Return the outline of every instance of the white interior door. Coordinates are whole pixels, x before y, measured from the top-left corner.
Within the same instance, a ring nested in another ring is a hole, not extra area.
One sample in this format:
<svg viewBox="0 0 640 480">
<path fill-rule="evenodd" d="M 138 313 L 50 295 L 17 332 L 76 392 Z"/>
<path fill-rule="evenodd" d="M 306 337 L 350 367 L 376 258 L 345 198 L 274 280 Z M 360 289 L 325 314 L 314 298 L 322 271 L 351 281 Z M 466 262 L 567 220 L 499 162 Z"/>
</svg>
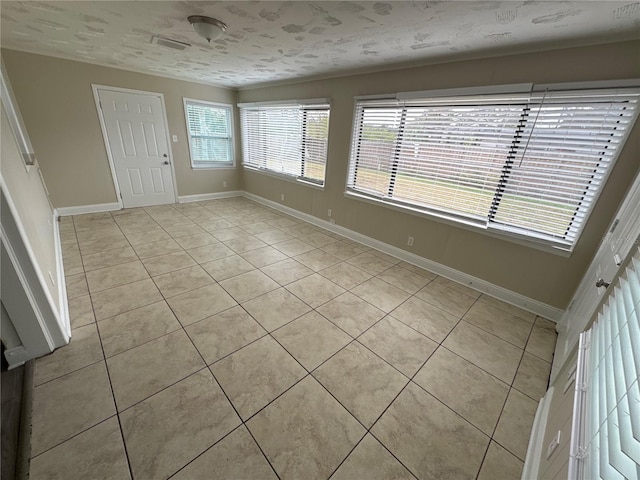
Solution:
<svg viewBox="0 0 640 480">
<path fill-rule="evenodd" d="M 125 208 L 163 204 L 176 203 L 172 169 L 166 129 L 165 116 L 160 97 L 154 94 L 135 93 L 98 89 L 98 94 L 106 132 L 107 140 L 123 202 Z"/>
</svg>

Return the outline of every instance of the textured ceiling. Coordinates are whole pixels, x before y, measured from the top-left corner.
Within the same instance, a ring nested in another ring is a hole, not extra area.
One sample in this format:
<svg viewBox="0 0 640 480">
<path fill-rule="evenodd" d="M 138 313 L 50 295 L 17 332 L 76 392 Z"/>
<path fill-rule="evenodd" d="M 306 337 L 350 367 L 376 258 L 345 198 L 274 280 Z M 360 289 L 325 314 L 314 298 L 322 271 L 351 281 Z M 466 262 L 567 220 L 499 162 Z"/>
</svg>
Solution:
<svg viewBox="0 0 640 480">
<path fill-rule="evenodd" d="M 87 2 L 33 1 L 15 2 L 3 0 L 0 4 L 2 47 L 229 87 L 236 87 L 315 76 L 329 76 L 353 71 L 372 70 L 394 65 L 432 62 L 640 38 L 640 2 L 596 1 L 523 1 L 331 2 L 291 1 L 287 2 L 237 1 L 207 2 L 93 1 Z M 209 44 L 195 33 L 185 17 L 195 14 L 214 16 L 230 26 L 224 36 Z M 149 43 L 155 34 L 192 44 L 185 51 L 178 51 Z"/>
</svg>

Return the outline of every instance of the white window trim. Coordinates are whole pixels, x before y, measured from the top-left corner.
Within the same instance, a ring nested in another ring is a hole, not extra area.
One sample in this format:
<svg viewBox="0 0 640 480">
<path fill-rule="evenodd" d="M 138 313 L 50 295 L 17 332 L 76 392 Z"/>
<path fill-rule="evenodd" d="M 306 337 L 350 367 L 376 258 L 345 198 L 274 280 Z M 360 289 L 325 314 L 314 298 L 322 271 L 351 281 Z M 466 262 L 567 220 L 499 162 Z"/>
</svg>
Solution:
<svg viewBox="0 0 640 480">
<path fill-rule="evenodd" d="M 303 185 L 323 191 L 325 191 L 328 162 L 328 144 L 327 147 L 327 157 L 325 160 L 325 175 L 322 183 L 317 183 L 305 178 L 294 176 L 263 168 L 259 168 L 253 165 L 246 164 L 243 157 L 241 164 L 242 168 L 255 173 L 268 176 L 289 182 Z M 257 102 L 252 102 L 236 103 L 239 109 L 245 108 L 266 107 L 270 106 L 279 107 L 312 107 L 315 105 L 329 105 L 329 119 L 331 111 L 331 102 L 329 98 L 311 98 L 313 99 L 295 100 L 280 100 Z M 242 142 L 244 142 L 243 132 L 241 131 Z M 327 143 L 329 133 L 327 130 Z"/>
<path fill-rule="evenodd" d="M 207 170 L 230 169 L 234 169 L 236 166 L 236 151 L 234 129 L 235 123 L 234 110 L 234 106 L 230 104 L 218 102 L 214 102 L 198 99 L 183 97 L 183 107 L 186 133 L 188 144 L 191 168 L 194 170 Z M 230 113 L 229 137 L 231 148 L 232 162 L 220 162 L 217 164 L 212 162 L 210 165 L 194 165 L 192 150 L 192 141 L 189 129 L 187 107 L 188 102 L 222 108 L 228 109 Z"/>
<path fill-rule="evenodd" d="M 389 201 L 359 192 L 354 191 L 349 189 L 349 175 L 352 155 L 353 137 L 357 120 L 358 102 L 363 101 L 384 100 L 396 100 L 400 103 L 415 98 L 462 95 L 538 92 L 545 90 L 574 90 L 605 89 L 632 87 L 640 87 L 640 79 L 624 79 L 616 81 L 601 81 L 579 82 L 548 84 L 517 84 L 482 87 L 467 87 L 461 88 L 406 92 L 391 94 L 378 94 L 359 96 L 354 96 L 352 128 L 347 173 L 345 180 L 344 193 L 345 197 L 381 206 L 404 213 L 429 219 L 457 227 L 564 257 L 570 257 L 579 241 L 604 188 L 599 189 L 593 199 L 591 208 L 585 217 L 574 243 L 568 248 L 553 244 L 545 239 L 537 239 L 529 235 L 521 235 L 515 232 L 479 225 L 470 220 L 457 217 L 446 213 L 426 208 L 406 206 L 398 202 Z M 625 145 L 635 124 L 635 120 L 627 130 L 622 138 L 621 146 Z M 602 184 L 606 185 L 615 163 L 602 180 Z M 618 162 L 616 156 L 614 162 Z M 638 112 L 636 119 L 640 116 Z"/>
</svg>

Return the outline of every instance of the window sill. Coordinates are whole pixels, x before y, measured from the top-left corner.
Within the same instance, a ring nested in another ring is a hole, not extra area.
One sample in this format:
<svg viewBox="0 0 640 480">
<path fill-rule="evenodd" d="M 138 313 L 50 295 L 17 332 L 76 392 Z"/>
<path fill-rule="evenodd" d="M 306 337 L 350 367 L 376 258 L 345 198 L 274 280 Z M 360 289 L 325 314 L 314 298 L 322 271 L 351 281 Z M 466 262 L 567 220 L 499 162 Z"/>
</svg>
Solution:
<svg viewBox="0 0 640 480">
<path fill-rule="evenodd" d="M 236 168 L 235 164 L 229 164 L 225 163 L 225 164 L 216 165 L 196 166 L 192 164 L 191 169 L 196 171 L 205 170 L 211 170 L 230 169 L 234 169 Z"/>
<path fill-rule="evenodd" d="M 307 181 L 288 175 L 252 167 L 244 165 L 243 164 L 242 168 L 248 171 L 267 176 L 275 178 L 281 180 L 306 186 L 319 190 L 324 191 L 324 183 L 322 185 Z"/>
<path fill-rule="evenodd" d="M 486 228 L 477 224 L 470 220 L 465 220 L 451 217 L 445 214 L 440 214 L 433 212 L 429 212 L 414 208 L 402 206 L 353 192 L 345 191 L 344 196 L 348 198 L 382 207 L 445 224 L 473 232 L 478 233 L 495 238 L 566 258 L 571 256 L 573 250 L 564 250 L 559 247 L 536 241 L 525 238 L 516 234 Z"/>
</svg>

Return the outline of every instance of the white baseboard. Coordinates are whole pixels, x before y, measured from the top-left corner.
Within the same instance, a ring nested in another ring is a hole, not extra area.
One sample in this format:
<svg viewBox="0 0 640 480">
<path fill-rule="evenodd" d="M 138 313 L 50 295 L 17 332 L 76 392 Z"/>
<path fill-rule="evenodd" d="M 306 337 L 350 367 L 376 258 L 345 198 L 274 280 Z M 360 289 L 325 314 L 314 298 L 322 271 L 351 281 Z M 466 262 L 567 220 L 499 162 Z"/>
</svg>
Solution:
<svg viewBox="0 0 640 480">
<path fill-rule="evenodd" d="M 538 478 L 540 464 L 542 460 L 543 444 L 547 422 L 549 416 L 551 403 L 555 390 L 553 386 L 548 389 L 544 397 L 540 401 L 535 416 L 532 428 L 524 465 L 521 480 L 529 480 Z"/>
<path fill-rule="evenodd" d="M 237 191 L 221 192 L 211 193 L 180 196 L 178 198 L 178 203 L 184 203 L 202 201 L 218 199 L 242 196 L 244 192 L 236 190 Z"/>
<path fill-rule="evenodd" d="M 331 223 L 313 216 L 247 192 L 242 192 L 243 196 L 256 202 L 270 207 L 292 216 L 303 220 L 325 229 L 339 234 L 353 240 L 430 271 L 436 274 L 469 287 L 473 289 L 553 321 L 557 322 L 563 314 L 563 310 L 536 300 L 460 271 L 417 255 L 346 228 Z"/>
<path fill-rule="evenodd" d="M 64 269 L 64 265 L 60 233 L 59 212 L 54 209 L 53 216 L 54 244 L 56 260 L 57 278 L 59 301 L 59 308 L 60 322 L 68 337 L 71 338 L 71 329 L 65 278 Z"/>
<path fill-rule="evenodd" d="M 60 216 L 67 216 L 85 214 L 92 213 L 96 213 L 121 210 L 120 203 L 114 202 L 110 203 L 87 205 L 76 206 L 68 207 L 61 207 L 56 209 L 57 214 Z"/>
<path fill-rule="evenodd" d="M 8 364 L 8 370 L 11 370 L 24 364 L 24 363 L 32 358 L 28 353 L 24 346 L 21 345 L 4 351 L 4 355 L 6 360 Z"/>
</svg>

